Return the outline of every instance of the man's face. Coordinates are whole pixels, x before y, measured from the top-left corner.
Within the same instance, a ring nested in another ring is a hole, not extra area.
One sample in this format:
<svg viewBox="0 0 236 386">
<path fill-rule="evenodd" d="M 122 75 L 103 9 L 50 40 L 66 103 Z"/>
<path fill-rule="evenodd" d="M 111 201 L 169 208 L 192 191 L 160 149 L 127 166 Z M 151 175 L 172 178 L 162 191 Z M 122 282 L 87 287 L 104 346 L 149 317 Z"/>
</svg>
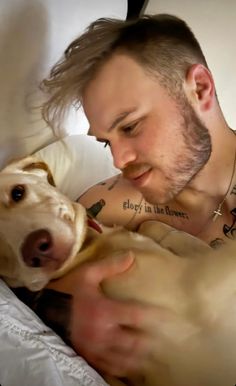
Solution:
<svg viewBox="0 0 236 386">
<path fill-rule="evenodd" d="M 83 95 L 83 106 L 90 124 L 90 133 L 102 141 L 109 143 L 114 161 L 114 165 L 122 171 L 125 178 L 129 179 L 133 185 L 137 188 L 150 203 L 166 203 L 181 192 L 208 160 L 211 152 L 211 141 L 208 131 L 198 118 L 183 94 L 179 99 L 175 96 L 171 97 L 158 80 L 148 74 L 136 61 L 125 55 L 117 54 L 110 59 L 101 69 L 96 76 L 88 85 Z"/>
</svg>

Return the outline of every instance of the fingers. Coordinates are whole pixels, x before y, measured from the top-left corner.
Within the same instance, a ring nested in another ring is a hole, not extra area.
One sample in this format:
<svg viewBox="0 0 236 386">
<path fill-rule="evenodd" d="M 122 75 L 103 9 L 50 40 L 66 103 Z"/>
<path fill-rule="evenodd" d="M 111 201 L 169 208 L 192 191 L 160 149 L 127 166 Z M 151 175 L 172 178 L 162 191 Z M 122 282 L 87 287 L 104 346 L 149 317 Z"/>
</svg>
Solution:
<svg viewBox="0 0 236 386">
<path fill-rule="evenodd" d="M 140 363 L 137 359 L 132 352 L 128 357 L 121 354 L 110 353 L 102 358 L 96 358 L 88 362 L 93 366 L 93 367 L 99 371 L 110 375 L 116 377 L 128 377 L 128 375 L 139 372 L 141 369 Z"/>
<path fill-rule="evenodd" d="M 147 356 L 147 343 L 144 335 L 133 331 L 126 331 L 122 329 L 118 329 L 107 337 L 106 341 L 101 346 L 99 351 L 90 351 L 86 358 L 91 365 L 97 369 L 108 374 L 119 377 L 123 377 L 135 372 L 138 372 L 145 361 Z"/>
<path fill-rule="evenodd" d="M 98 285 L 101 281 L 114 275 L 119 274 L 125 271 L 130 268 L 134 261 L 135 257 L 132 251 L 123 251 L 125 252 L 120 252 L 95 262 L 90 262 L 89 265 L 85 264 L 80 270 L 82 279 L 91 285 Z"/>
<path fill-rule="evenodd" d="M 149 335 L 143 333 L 142 328 L 145 324 L 146 315 L 152 319 L 152 316 L 147 307 L 134 302 L 128 302 L 114 300 L 107 298 L 102 292 L 100 286 L 100 282 L 106 278 L 122 272 L 130 267 L 134 261 L 134 255 L 129 252 L 127 253 L 113 256 L 94 263 L 85 264 L 80 270 L 76 287 L 74 291 L 72 313 L 70 323 L 70 336 L 73 347 L 78 352 L 94 367 L 109 374 L 119 376 L 124 376 L 138 369 L 144 359 L 147 351 Z"/>
<path fill-rule="evenodd" d="M 119 325 L 125 328 L 142 331 L 149 327 L 149 322 L 147 321 L 152 321 L 154 316 L 156 316 L 156 307 L 155 307 L 132 301 L 115 301 L 111 300 L 111 304 L 116 307 L 115 311 L 116 317 L 119 322 Z"/>
<path fill-rule="evenodd" d="M 72 344 L 75 350 L 81 354 L 89 363 L 101 371 L 118 376 L 123 376 L 136 369 L 136 366 L 140 366 L 143 358 L 146 352 L 146 338 L 139 328 L 144 323 L 143 321 L 146 308 L 136 304 L 128 303 L 124 303 L 107 299 L 101 292 L 95 293 L 92 291 L 88 294 L 80 292 L 78 296 L 74 297 L 74 302 L 70 326 L 70 335 Z"/>
<path fill-rule="evenodd" d="M 108 299 L 100 292 L 94 293 L 91 288 L 91 291 L 81 292 L 73 298 L 72 313 L 72 321 L 74 330 L 79 335 L 82 331 L 82 338 L 85 337 L 99 342 L 107 338 L 105 335 L 114 329 L 121 328 L 140 329 L 145 323 L 146 308 L 134 303 L 124 302 Z"/>
</svg>

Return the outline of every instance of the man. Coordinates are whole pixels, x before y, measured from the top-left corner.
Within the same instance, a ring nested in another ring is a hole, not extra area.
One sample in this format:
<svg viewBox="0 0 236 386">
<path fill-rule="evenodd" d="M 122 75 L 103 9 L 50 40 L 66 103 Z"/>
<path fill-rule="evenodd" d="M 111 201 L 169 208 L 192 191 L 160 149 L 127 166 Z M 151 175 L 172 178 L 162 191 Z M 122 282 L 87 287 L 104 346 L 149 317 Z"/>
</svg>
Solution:
<svg viewBox="0 0 236 386">
<path fill-rule="evenodd" d="M 145 16 L 138 20 L 126 22 L 115 20 L 99 20 L 93 23 L 87 31 L 69 46 L 61 63 L 54 67 L 48 80 L 43 81 L 45 88 L 51 95 L 43 111 L 45 119 L 54 127 L 61 121 L 68 106 L 82 104 L 90 124 L 90 134 L 110 146 L 115 166 L 121 170 L 123 177 L 113 179 L 90 190 L 80 199 L 89 209 L 102 198 L 103 204 L 97 218 L 107 224 L 122 223 L 133 229 L 146 218 L 155 218 L 200 238 L 213 246 L 218 246 L 235 233 L 236 153 L 236 139 L 233 131 L 228 127 L 219 105 L 212 76 L 200 47 L 192 32 L 182 20 L 170 15 L 151 16 Z M 147 317 L 169 320 L 165 312 L 156 314 L 152 310 L 137 304 L 114 301 L 105 298 L 99 289 L 99 285 L 104 279 L 128 269 L 135 257 L 130 255 L 85 265 L 81 270 L 78 282 L 78 295 L 73 301 L 70 330 L 73 343 L 89 362 L 99 369 L 114 375 L 122 376 L 139 367 L 143 360 L 150 354 L 151 340 L 144 328 Z M 116 221 L 118 211 L 123 215 Z"/>
</svg>

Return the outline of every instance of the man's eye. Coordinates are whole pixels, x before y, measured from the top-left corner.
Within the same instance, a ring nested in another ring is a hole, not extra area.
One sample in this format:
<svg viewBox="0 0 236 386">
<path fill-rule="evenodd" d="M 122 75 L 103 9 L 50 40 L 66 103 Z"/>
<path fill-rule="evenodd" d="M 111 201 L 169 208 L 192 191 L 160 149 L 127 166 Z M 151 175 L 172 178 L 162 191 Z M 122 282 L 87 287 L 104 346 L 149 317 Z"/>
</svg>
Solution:
<svg viewBox="0 0 236 386">
<path fill-rule="evenodd" d="M 107 146 L 111 146 L 110 145 L 109 141 L 105 141 L 104 144 L 104 148 L 106 148 Z"/>
<path fill-rule="evenodd" d="M 103 143 L 103 144 L 104 149 L 105 147 L 110 146 L 110 142 L 109 141 L 102 138 L 96 138 L 96 141 L 102 143 Z"/>
<path fill-rule="evenodd" d="M 137 125 L 137 123 L 130 125 L 122 128 L 123 133 L 130 134 L 133 132 Z"/>
</svg>

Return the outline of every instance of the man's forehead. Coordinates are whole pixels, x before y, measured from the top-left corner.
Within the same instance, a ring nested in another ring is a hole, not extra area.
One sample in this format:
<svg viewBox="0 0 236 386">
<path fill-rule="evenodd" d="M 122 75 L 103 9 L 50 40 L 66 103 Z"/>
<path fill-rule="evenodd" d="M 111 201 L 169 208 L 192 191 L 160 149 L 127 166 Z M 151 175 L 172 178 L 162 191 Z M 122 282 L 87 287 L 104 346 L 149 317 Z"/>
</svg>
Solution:
<svg viewBox="0 0 236 386">
<path fill-rule="evenodd" d="M 148 76 L 147 75 L 143 68 L 133 59 L 127 55 L 123 54 L 115 54 L 104 63 L 102 65 L 96 73 L 92 78 L 87 84 L 83 91 L 82 100 L 82 104 L 88 106 L 94 102 L 94 96 L 99 95 L 99 97 L 104 96 L 109 96 L 111 92 L 122 91 L 122 92 L 127 91 L 131 84 L 134 86 L 136 84 L 138 88 L 138 83 Z"/>
<path fill-rule="evenodd" d="M 119 124 L 138 108 L 152 97 L 153 91 L 153 87 L 159 85 L 144 70 L 136 61 L 127 55 L 116 54 L 105 63 L 101 69 L 93 79 L 89 83 L 84 91 L 82 103 L 84 110 L 90 124 L 90 134 L 98 130 L 110 131 Z"/>
<path fill-rule="evenodd" d="M 103 128 L 108 132 L 112 131 L 114 129 L 126 119 L 133 113 L 138 109 L 136 107 L 132 107 L 128 109 L 123 111 L 122 111 L 113 117 L 110 124 L 108 124 L 108 128 Z M 93 135 L 93 127 L 90 126 L 88 133 L 88 135 Z"/>
</svg>

